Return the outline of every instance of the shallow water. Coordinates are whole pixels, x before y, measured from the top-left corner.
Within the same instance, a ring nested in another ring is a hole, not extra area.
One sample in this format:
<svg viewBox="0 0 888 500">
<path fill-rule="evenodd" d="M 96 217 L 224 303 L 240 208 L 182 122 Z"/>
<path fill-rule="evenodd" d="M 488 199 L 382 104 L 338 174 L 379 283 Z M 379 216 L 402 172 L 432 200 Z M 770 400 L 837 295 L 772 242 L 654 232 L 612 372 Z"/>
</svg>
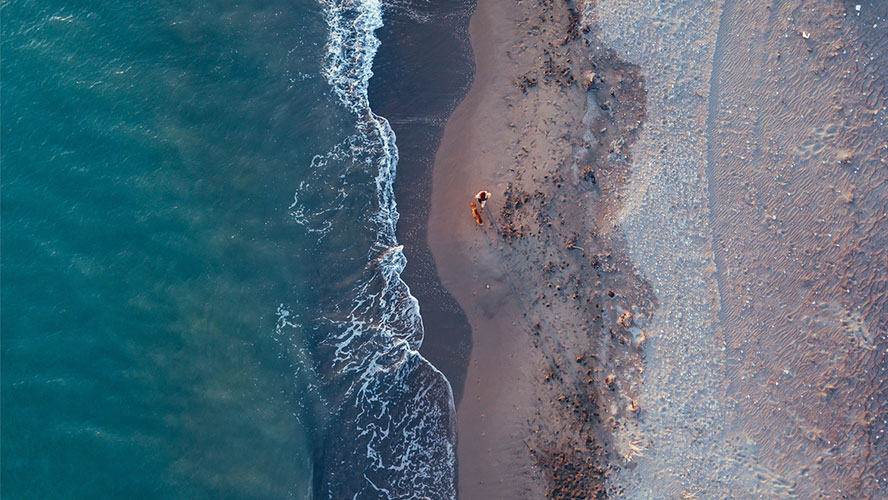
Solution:
<svg viewBox="0 0 888 500">
<path fill-rule="evenodd" d="M 2 471 L 4 496 L 11 498 L 103 497 L 178 498 L 385 498 L 412 491 L 445 498 L 453 492 L 453 400 L 447 380 L 417 353 L 424 333 L 417 303 L 399 277 L 406 260 L 394 234 L 398 216 L 391 190 L 398 156 L 391 128 L 368 107 L 367 84 L 378 43 L 373 33 L 382 23 L 380 2 L 128 3 L 103 6 L 21 1 L 3 4 L 3 304 Z"/>
</svg>

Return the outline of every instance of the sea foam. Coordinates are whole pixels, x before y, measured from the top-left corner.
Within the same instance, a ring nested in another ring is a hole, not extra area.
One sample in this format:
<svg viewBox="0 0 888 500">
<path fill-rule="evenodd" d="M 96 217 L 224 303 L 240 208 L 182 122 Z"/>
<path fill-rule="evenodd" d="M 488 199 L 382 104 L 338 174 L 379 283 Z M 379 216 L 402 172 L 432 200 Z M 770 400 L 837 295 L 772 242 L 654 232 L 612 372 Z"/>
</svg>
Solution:
<svg viewBox="0 0 888 500">
<path fill-rule="evenodd" d="M 294 220 L 322 240 L 336 238 L 336 217 L 358 214 L 366 234 L 371 235 L 364 270 L 348 290 L 347 306 L 324 315 L 320 350 L 325 353 L 323 383 L 331 414 L 321 447 L 316 486 L 325 498 L 455 498 L 455 406 L 451 387 L 445 376 L 418 353 L 424 333 L 419 303 L 401 277 L 407 259 L 396 237 L 398 214 L 393 188 L 398 158 L 395 135 L 387 120 L 372 112 L 367 93 L 374 58 L 380 42 L 373 32 L 383 26 L 383 4 L 377 0 L 322 2 L 329 33 L 322 72 L 338 102 L 354 115 L 355 132 L 312 161 L 311 170 L 320 173 L 317 182 L 300 184 L 289 210 Z M 354 191 L 372 189 L 371 202 L 353 201 Z M 355 179 L 369 181 L 361 185 L 351 183 Z"/>
</svg>

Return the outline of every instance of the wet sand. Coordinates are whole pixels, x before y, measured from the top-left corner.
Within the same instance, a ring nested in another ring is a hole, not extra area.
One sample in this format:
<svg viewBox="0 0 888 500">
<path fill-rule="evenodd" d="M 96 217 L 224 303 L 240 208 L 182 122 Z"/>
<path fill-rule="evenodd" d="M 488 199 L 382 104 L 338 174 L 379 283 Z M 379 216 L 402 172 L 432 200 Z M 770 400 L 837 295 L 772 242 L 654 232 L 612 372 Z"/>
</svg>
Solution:
<svg viewBox="0 0 888 500">
<path fill-rule="evenodd" d="M 469 26 L 477 69 L 471 90 L 449 120 L 435 162 L 429 241 L 442 282 L 464 309 L 472 327 L 473 345 L 463 399 L 458 408 L 459 493 L 461 498 L 599 498 L 605 495 L 605 477 L 632 453 L 632 443 L 619 443 L 611 454 L 611 432 L 639 410 L 631 395 L 636 391 L 644 333 L 639 326 L 652 305 L 649 287 L 636 276 L 626 254 L 623 239 L 611 222 L 629 161 L 623 149 L 631 143 L 644 116 L 644 87 L 634 70 L 580 31 L 581 6 L 561 1 L 517 2 L 480 1 Z M 471 217 L 469 203 L 480 188 L 494 193 L 482 214 L 485 223 L 480 228 Z"/>
<path fill-rule="evenodd" d="M 514 26 L 515 7 L 511 4 L 480 1 L 469 25 L 476 64 L 475 79 L 471 90 L 450 119 L 437 154 L 433 182 L 432 209 L 429 225 L 429 240 L 443 284 L 457 299 L 469 318 L 473 334 L 473 344 L 464 396 L 458 408 L 458 473 L 460 498 L 498 498 L 542 496 L 541 486 L 520 474 L 532 465 L 522 452 L 526 421 L 536 407 L 533 391 L 533 348 L 524 330 L 521 305 L 514 293 L 509 274 L 495 250 L 495 232 L 481 230 L 469 216 L 469 202 L 481 187 L 492 191 L 497 202 L 503 189 L 497 182 L 497 160 L 479 158 L 486 144 L 494 147 L 507 141 L 501 108 L 505 105 L 495 88 L 511 87 L 511 79 L 495 67 L 502 47 L 518 34 L 502 33 Z M 482 215 L 488 217 L 498 204 L 491 201 Z"/>
<path fill-rule="evenodd" d="M 888 324 L 886 151 L 886 6 L 873 3 L 803 2 L 601 1 L 584 5 L 558 1 L 500 2 L 481 0 L 469 27 L 478 72 L 471 90 L 449 120 L 436 158 L 428 238 L 442 282 L 463 308 L 472 327 L 473 345 L 457 421 L 460 498 L 590 498 L 625 495 L 635 498 L 875 498 L 886 494 L 886 328 Z M 481 228 L 472 221 L 468 204 L 481 188 L 494 192 Z"/>
<path fill-rule="evenodd" d="M 427 244 L 427 225 L 431 201 L 432 168 L 436 149 L 448 117 L 470 87 L 474 67 L 468 36 L 468 25 L 475 1 L 440 1 L 393 4 L 386 7 L 384 27 L 376 32 L 382 44 L 374 61 L 374 77 L 370 80 L 369 97 L 374 111 L 387 118 L 396 134 L 399 153 L 395 190 L 400 216 L 397 238 L 405 247 L 408 263 L 401 277 L 408 285 L 420 304 L 425 332 L 421 353 L 448 378 L 457 404 L 461 399 L 472 341 L 470 327 L 462 309 L 440 283 L 434 261 Z"/>
</svg>

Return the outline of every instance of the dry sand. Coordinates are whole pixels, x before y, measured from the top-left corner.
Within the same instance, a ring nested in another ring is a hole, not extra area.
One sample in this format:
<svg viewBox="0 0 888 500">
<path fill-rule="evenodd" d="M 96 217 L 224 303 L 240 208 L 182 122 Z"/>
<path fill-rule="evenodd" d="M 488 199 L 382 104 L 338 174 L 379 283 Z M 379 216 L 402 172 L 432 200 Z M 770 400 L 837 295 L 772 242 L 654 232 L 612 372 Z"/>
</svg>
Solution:
<svg viewBox="0 0 888 500">
<path fill-rule="evenodd" d="M 631 497 L 638 498 L 876 498 L 886 493 L 886 375 L 888 187 L 886 115 L 886 7 L 863 2 L 858 16 L 853 5 L 831 1 L 729 2 L 606 0 L 581 5 L 560 0 L 510 1 L 480 0 L 469 27 L 477 66 L 474 85 L 449 121 L 436 158 L 428 239 L 443 283 L 468 315 L 474 342 L 458 417 L 459 494 L 462 499 Z M 480 188 L 493 192 L 480 228 L 472 219 L 468 203 Z"/>
<path fill-rule="evenodd" d="M 651 321 L 640 404 L 647 409 L 638 434 L 643 451 L 635 471 L 612 478 L 634 498 L 688 497 L 693 498 L 884 498 L 888 448 L 884 441 L 888 360 L 884 333 L 888 322 L 888 278 L 885 274 L 888 190 L 886 112 L 888 108 L 887 5 L 883 2 L 790 1 L 770 3 L 743 0 L 715 2 L 625 0 L 599 2 L 590 13 L 604 42 L 641 69 L 648 85 L 648 119 L 632 150 L 633 164 L 619 223 L 627 236 L 632 260 L 652 285 L 659 306 Z"/>
</svg>

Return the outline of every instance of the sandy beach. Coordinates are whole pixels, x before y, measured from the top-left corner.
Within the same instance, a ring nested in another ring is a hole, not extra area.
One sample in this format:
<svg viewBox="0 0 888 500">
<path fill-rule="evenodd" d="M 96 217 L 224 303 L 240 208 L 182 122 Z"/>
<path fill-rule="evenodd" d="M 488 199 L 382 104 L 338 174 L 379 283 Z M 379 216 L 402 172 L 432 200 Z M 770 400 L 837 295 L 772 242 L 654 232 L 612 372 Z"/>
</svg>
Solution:
<svg viewBox="0 0 888 500">
<path fill-rule="evenodd" d="M 624 1 L 574 2 L 479 0 L 469 28 L 476 68 L 473 86 L 448 121 L 435 161 L 428 240 L 441 282 L 463 309 L 471 326 L 473 344 L 458 412 L 459 498 L 721 498 L 731 496 L 755 498 L 832 498 L 852 490 L 854 497 L 872 498 L 887 487 L 878 478 L 886 468 L 884 433 L 885 387 L 886 283 L 884 273 L 886 127 L 884 6 L 799 1 L 776 6 L 737 1 L 721 3 Z M 471 217 L 469 203 L 481 188 L 493 192 L 479 227 Z"/>
<path fill-rule="evenodd" d="M 449 120 L 436 158 L 429 240 L 443 283 L 465 310 L 473 331 L 473 345 L 463 399 L 458 409 L 459 492 L 462 498 L 596 498 L 604 495 L 605 475 L 617 462 L 605 458 L 612 428 L 622 425 L 624 415 L 638 410 L 632 399 L 643 334 L 633 323 L 652 305 L 648 287 L 631 271 L 620 235 L 611 231 L 612 208 L 626 174 L 626 153 L 621 148 L 631 143 L 644 114 L 643 85 L 631 68 L 602 47 L 589 47 L 579 31 L 580 7 L 561 2 L 479 2 L 469 28 L 477 67 L 473 87 Z M 482 187 L 494 193 L 482 215 L 487 221 L 480 227 L 468 216 L 471 198 Z M 631 444 L 625 443 L 623 452 L 631 456 Z"/>
<path fill-rule="evenodd" d="M 0 174 L 0 470 L 3 498 L 470 500 L 888 500 L 888 0 L 376 0 L 117 2 L 3 2 Z M 492 193 L 475 212 L 476 192 Z"/>
</svg>

